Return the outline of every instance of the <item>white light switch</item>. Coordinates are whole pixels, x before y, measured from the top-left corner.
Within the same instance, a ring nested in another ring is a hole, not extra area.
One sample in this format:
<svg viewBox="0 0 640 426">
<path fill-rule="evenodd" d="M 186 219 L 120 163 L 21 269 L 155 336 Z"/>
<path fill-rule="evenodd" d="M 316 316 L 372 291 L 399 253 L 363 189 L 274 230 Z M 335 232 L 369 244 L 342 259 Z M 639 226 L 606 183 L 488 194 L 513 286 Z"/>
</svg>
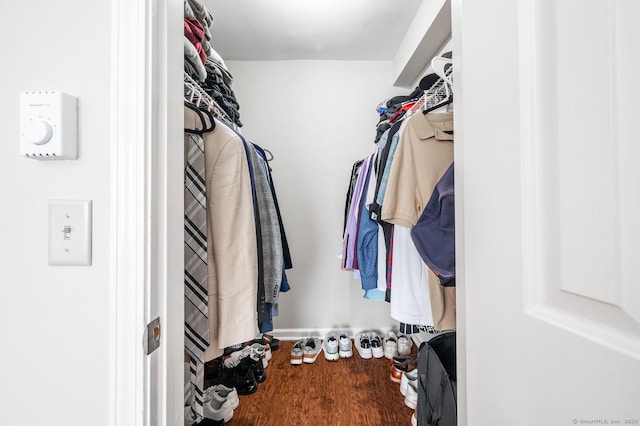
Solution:
<svg viewBox="0 0 640 426">
<path fill-rule="evenodd" d="M 74 266 L 91 265 L 92 255 L 92 200 L 49 200 L 49 265 L 69 265 Z"/>
</svg>

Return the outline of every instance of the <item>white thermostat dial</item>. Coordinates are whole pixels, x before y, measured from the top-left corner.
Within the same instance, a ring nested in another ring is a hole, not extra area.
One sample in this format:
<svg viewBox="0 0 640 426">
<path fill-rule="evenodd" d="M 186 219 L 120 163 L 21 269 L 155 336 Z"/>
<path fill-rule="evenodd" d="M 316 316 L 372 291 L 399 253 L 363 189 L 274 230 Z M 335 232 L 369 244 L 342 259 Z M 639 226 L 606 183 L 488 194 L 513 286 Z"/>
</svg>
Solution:
<svg viewBox="0 0 640 426">
<path fill-rule="evenodd" d="M 27 140 L 37 145 L 42 145 L 50 141 L 53 133 L 52 126 L 47 122 L 42 120 L 39 120 L 31 122 L 27 125 L 26 134 Z"/>
</svg>

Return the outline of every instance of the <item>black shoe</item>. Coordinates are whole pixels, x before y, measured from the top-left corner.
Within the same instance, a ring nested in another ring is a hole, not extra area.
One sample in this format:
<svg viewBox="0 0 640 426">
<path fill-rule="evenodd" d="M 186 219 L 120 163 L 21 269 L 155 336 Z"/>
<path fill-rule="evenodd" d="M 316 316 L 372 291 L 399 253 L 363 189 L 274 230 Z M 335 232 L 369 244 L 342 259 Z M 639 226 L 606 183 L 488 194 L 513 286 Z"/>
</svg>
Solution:
<svg viewBox="0 0 640 426">
<path fill-rule="evenodd" d="M 228 387 L 232 387 L 236 388 L 238 394 L 243 395 L 253 394 L 257 389 L 258 383 L 252 369 L 241 365 L 236 366 L 238 367 L 230 368 L 223 368 L 209 381 L 209 385 L 222 384 Z"/>
<path fill-rule="evenodd" d="M 247 368 L 252 370 L 257 383 L 262 383 L 266 380 L 267 376 L 261 357 L 257 360 L 256 360 L 250 356 L 246 356 L 241 362 L 240 367 Z"/>
</svg>

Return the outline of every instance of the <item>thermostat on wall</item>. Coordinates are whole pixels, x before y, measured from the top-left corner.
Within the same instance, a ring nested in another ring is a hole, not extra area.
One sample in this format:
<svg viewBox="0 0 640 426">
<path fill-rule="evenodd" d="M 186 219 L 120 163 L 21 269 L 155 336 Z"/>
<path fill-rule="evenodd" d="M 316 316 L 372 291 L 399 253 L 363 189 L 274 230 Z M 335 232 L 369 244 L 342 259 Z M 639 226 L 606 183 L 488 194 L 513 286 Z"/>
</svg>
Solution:
<svg viewBox="0 0 640 426">
<path fill-rule="evenodd" d="M 27 157 L 40 160 L 77 159 L 77 98 L 59 91 L 28 91 L 20 93 L 20 154 Z"/>
</svg>

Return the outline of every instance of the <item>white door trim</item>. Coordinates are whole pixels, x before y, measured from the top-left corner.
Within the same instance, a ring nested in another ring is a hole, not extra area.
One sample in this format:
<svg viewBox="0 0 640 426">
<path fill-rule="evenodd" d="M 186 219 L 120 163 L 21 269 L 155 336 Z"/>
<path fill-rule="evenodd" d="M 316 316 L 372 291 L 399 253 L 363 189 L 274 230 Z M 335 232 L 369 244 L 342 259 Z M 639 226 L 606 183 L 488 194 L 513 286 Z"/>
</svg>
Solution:
<svg viewBox="0 0 640 426">
<path fill-rule="evenodd" d="M 111 89 L 112 188 L 111 235 L 111 265 L 110 310 L 112 327 L 110 334 L 110 425 L 143 425 L 145 392 L 145 358 L 141 344 L 145 314 L 144 300 L 146 279 L 145 266 L 146 232 L 145 143 L 147 127 L 145 106 L 144 61 L 146 48 L 145 1 L 112 0 Z"/>
<path fill-rule="evenodd" d="M 463 11 L 463 0 L 451 0 L 451 40 L 454 65 L 453 72 L 453 86 L 454 100 L 453 105 L 455 117 L 454 129 L 455 137 L 454 149 L 455 179 L 455 216 L 456 239 L 455 243 L 456 251 L 456 364 L 457 386 L 457 421 L 459 426 L 467 426 L 467 383 L 466 368 L 467 362 L 466 345 L 467 339 L 466 316 L 466 283 L 464 225 L 464 175 L 463 154 L 464 146 L 463 119 L 463 103 L 464 91 L 461 84 L 461 77 L 464 67 L 464 59 L 462 45 L 462 33 L 461 18 Z"/>
<path fill-rule="evenodd" d="M 183 420 L 182 404 L 183 368 L 166 369 L 168 365 L 181 366 L 183 309 L 182 298 L 182 210 L 182 109 L 180 76 L 182 72 L 182 25 L 183 5 L 181 0 L 112 0 L 111 77 L 111 130 L 112 152 L 111 229 L 110 310 L 109 421 L 110 426 L 158 426 L 180 424 Z M 158 315 L 161 319 L 162 332 L 160 348 L 148 356 L 144 354 L 143 341 L 145 325 Z"/>
</svg>

